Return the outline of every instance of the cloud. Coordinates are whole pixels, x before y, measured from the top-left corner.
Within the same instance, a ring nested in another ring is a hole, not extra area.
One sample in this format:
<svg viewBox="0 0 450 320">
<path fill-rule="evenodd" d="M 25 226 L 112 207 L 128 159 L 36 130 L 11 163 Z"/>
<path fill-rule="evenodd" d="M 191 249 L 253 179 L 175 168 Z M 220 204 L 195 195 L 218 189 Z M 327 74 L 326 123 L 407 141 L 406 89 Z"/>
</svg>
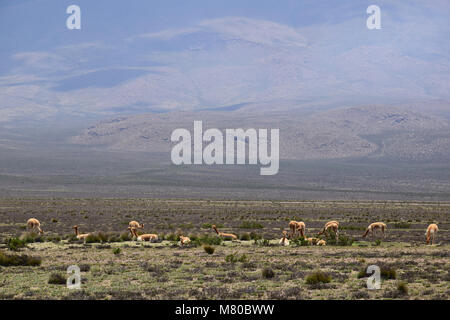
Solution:
<svg viewBox="0 0 450 320">
<path fill-rule="evenodd" d="M 12 55 L 12 59 L 18 61 L 20 64 L 18 68 L 14 72 L 21 72 L 25 71 L 29 72 L 32 70 L 51 71 L 58 70 L 58 72 L 69 70 L 72 68 L 66 59 L 60 55 L 48 52 L 32 51 L 34 52 L 25 52 L 17 53 Z"/>
<path fill-rule="evenodd" d="M 128 41 L 133 41 L 136 39 L 143 38 L 150 39 L 167 40 L 171 40 L 171 39 L 176 37 L 201 31 L 201 28 L 196 27 L 192 27 L 190 28 L 168 29 L 162 31 L 151 33 L 147 33 L 134 36 L 126 39 Z"/>
<path fill-rule="evenodd" d="M 302 47 L 306 46 L 307 40 L 293 28 L 286 25 L 276 23 L 271 21 L 251 19 L 239 17 L 229 17 L 225 18 L 202 21 L 199 25 L 209 30 L 220 34 L 229 39 L 238 39 L 269 46 L 283 45 L 293 47 Z"/>
<path fill-rule="evenodd" d="M 217 34 L 225 40 L 238 40 L 250 42 L 257 44 L 269 46 L 278 46 L 301 47 L 306 46 L 307 42 L 306 38 L 300 34 L 297 30 L 286 25 L 281 24 L 266 20 L 260 20 L 241 17 L 226 17 L 215 19 L 205 20 L 192 27 L 173 29 L 168 29 L 157 32 L 141 34 L 127 39 L 129 41 L 133 41 L 140 38 L 151 39 L 155 39 L 168 41 L 174 38 L 199 32 L 208 32 Z"/>
</svg>

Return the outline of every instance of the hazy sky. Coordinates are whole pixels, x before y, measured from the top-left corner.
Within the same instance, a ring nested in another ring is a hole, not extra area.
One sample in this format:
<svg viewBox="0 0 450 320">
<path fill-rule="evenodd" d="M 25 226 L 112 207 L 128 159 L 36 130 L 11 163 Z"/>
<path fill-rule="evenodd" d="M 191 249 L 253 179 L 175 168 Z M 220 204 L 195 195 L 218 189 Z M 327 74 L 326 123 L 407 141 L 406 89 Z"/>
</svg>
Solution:
<svg viewBox="0 0 450 320">
<path fill-rule="evenodd" d="M 450 23 L 450 3 L 446 1 L 368 1 L 343 0 L 325 1 L 270 1 L 266 0 L 238 1 L 188 1 L 30 0 L 2 0 L 0 6 L 0 120 L 5 121 L 32 116 L 36 111 L 50 115 L 62 113 L 111 113 L 129 108 L 142 112 L 154 109 L 191 109 L 230 105 L 247 102 L 286 100 L 322 101 L 335 104 L 408 101 L 416 99 L 450 99 Z M 66 7 L 72 4 L 80 5 L 82 15 L 82 30 L 66 29 Z M 366 26 L 366 7 L 375 3 L 381 7 L 381 30 L 368 30 Z"/>
</svg>

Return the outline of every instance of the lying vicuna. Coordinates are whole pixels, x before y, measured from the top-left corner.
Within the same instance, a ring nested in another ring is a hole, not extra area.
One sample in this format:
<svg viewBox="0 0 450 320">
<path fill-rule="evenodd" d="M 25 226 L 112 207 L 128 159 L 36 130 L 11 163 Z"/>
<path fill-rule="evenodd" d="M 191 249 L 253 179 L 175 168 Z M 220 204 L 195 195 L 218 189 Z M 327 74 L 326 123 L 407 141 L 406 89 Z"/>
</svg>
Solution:
<svg viewBox="0 0 450 320">
<path fill-rule="evenodd" d="M 128 227 L 132 235 L 132 236 L 136 237 L 136 240 L 139 241 L 154 241 L 158 240 L 158 235 L 156 234 L 146 234 L 138 235 L 135 228 L 132 228 Z"/>
</svg>

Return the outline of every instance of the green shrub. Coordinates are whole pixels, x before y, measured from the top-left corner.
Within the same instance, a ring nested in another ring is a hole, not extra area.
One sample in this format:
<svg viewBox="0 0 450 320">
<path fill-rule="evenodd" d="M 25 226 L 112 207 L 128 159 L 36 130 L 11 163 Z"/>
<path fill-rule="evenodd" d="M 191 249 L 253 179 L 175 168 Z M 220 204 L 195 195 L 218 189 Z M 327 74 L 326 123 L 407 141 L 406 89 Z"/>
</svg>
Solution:
<svg viewBox="0 0 450 320">
<path fill-rule="evenodd" d="M 258 240 L 262 239 L 262 236 L 252 231 L 250 234 L 251 241 L 252 240 Z"/>
<path fill-rule="evenodd" d="M 296 246 L 308 246 L 309 244 L 309 243 L 305 238 L 301 237 L 297 238 L 291 240 L 291 244 L 295 245 Z"/>
<path fill-rule="evenodd" d="M 28 232 L 30 233 L 25 233 L 21 235 L 20 239 L 24 242 L 26 243 L 43 242 L 44 240 L 42 236 L 41 235 L 34 232 Z"/>
<path fill-rule="evenodd" d="M 213 254 L 215 250 L 215 247 L 208 245 L 204 245 L 203 247 L 205 252 L 209 254 Z"/>
<path fill-rule="evenodd" d="M 248 257 L 244 254 L 242 254 L 240 258 L 239 257 L 238 261 L 244 263 L 248 261 Z"/>
<path fill-rule="evenodd" d="M 328 246 L 332 245 L 339 246 L 352 246 L 353 242 L 355 242 L 355 238 L 344 235 L 340 235 L 337 242 L 334 234 L 330 234 L 332 235 L 327 235 L 326 240 Z"/>
<path fill-rule="evenodd" d="M 202 245 L 219 245 L 222 243 L 222 239 L 219 237 L 215 235 L 203 234 L 202 236 L 196 237 L 191 238 L 191 244 L 195 246 Z"/>
<path fill-rule="evenodd" d="M 274 277 L 275 275 L 274 271 L 270 268 L 264 268 L 262 271 L 262 277 L 268 279 L 270 279 Z"/>
<path fill-rule="evenodd" d="M 401 294 L 406 295 L 408 294 L 408 288 L 406 283 L 402 281 L 399 281 L 397 284 L 397 289 Z"/>
<path fill-rule="evenodd" d="M 255 245 L 264 246 L 266 247 L 271 246 L 271 245 L 268 239 L 264 239 L 256 240 L 255 238 L 254 243 Z"/>
<path fill-rule="evenodd" d="M 40 265 L 42 261 L 40 258 L 28 256 L 29 255 L 13 255 L 7 254 L 1 251 L 0 252 L 0 265 L 3 266 L 38 266 Z"/>
<path fill-rule="evenodd" d="M 27 244 L 28 243 L 16 237 L 12 238 L 10 238 L 6 239 L 5 243 L 8 249 L 13 251 L 17 251 L 21 248 L 27 247 L 26 246 Z"/>
<path fill-rule="evenodd" d="M 49 277 L 48 283 L 51 284 L 56 284 L 63 285 L 67 283 L 67 280 L 65 276 L 59 273 L 52 273 Z"/>
<path fill-rule="evenodd" d="M 50 242 L 54 242 L 56 243 L 61 241 L 62 240 L 60 236 L 58 235 L 49 235 L 45 237 L 45 241 Z"/>
<path fill-rule="evenodd" d="M 236 263 L 238 260 L 237 256 L 234 252 L 233 254 L 230 254 L 225 257 L 225 261 L 229 263 Z"/>
<path fill-rule="evenodd" d="M 113 248 L 113 252 L 116 256 L 117 255 L 121 253 L 121 248 L 115 248 L 114 250 Z"/>
<path fill-rule="evenodd" d="M 210 223 L 203 223 L 201 227 L 203 229 L 210 229 L 212 228 L 212 224 Z"/>
<path fill-rule="evenodd" d="M 253 221 L 243 221 L 240 226 L 240 228 L 245 229 L 262 229 L 265 227 L 261 224 Z"/>
<path fill-rule="evenodd" d="M 314 284 L 323 283 L 327 283 L 331 282 L 331 276 L 321 271 L 317 271 L 313 273 L 308 275 L 305 280 L 307 284 L 311 285 Z"/>
</svg>

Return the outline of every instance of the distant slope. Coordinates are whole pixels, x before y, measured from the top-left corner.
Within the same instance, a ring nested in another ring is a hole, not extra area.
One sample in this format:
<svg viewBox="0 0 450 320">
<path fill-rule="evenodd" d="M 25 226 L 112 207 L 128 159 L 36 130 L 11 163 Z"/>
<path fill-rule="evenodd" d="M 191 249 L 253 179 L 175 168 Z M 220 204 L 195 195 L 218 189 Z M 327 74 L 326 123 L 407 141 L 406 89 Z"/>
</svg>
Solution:
<svg viewBox="0 0 450 320">
<path fill-rule="evenodd" d="M 330 159 L 364 157 L 411 160 L 450 159 L 450 124 L 446 119 L 386 106 L 366 106 L 331 110 L 306 116 L 284 113 L 255 114 L 250 112 L 253 106 L 244 106 L 237 110 L 228 112 L 218 111 L 190 112 L 174 112 L 162 114 L 149 114 L 130 116 L 124 116 L 100 122 L 90 127 L 79 135 L 70 139 L 73 144 L 96 145 L 113 150 L 124 150 L 162 152 L 169 152 L 171 148 L 170 136 L 173 129 L 184 128 L 193 131 L 193 120 L 202 120 L 205 128 L 280 128 L 280 158 L 301 160 L 316 159 Z"/>
</svg>

